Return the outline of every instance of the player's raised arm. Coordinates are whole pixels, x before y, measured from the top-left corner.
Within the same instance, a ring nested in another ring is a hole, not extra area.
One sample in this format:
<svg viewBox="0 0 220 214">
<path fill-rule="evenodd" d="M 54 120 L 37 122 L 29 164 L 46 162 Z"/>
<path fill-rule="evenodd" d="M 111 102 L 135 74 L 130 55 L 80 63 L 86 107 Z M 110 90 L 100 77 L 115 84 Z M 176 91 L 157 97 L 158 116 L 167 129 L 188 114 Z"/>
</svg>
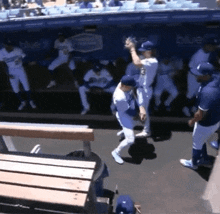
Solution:
<svg viewBox="0 0 220 214">
<path fill-rule="evenodd" d="M 140 68 L 142 67 L 141 59 L 139 57 L 136 51 L 136 43 L 134 39 L 129 37 L 129 38 L 126 39 L 125 44 L 125 48 L 129 50 L 131 54 L 132 60 L 134 65 Z"/>
</svg>

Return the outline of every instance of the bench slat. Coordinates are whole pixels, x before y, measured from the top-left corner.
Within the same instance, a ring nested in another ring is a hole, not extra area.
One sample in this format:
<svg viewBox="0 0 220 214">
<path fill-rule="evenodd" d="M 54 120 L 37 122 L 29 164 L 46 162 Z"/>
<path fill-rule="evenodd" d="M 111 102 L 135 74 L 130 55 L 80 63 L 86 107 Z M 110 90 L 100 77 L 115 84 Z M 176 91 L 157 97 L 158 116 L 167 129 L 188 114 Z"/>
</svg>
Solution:
<svg viewBox="0 0 220 214">
<path fill-rule="evenodd" d="M 56 204 L 68 205 L 73 206 L 84 207 L 86 202 L 87 194 L 81 193 L 77 193 L 62 191 L 54 190 L 44 189 L 29 187 L 13 185 L 5 184 L 1 184 L 0 182 L 0 196 L 13 198 L 15 199 L 30 200 L 28 201 L 42 202 Z"/>
<path fill-rule="evenodd" d="M 78 128 L 69 126 L 55 125 L 54 124 L 50 126 L 49 124 L 36 124 L 28 123 L 30 124 L 24 123 L 18 123 L 2 122 L 4 123 L 0 123 L 0 135 L 11 136 L 29 137 L 32 138 L 43 138 L 58 139 L 77 140 L 81 140 L 94 141 L 94 133 L 93 129 L 83 128 Z"/>
<path fill-rule="evenodd" d="M 89 191 L 90 184 L 91 182 L 86 180 L 70 179 L 54 177 L 46 176 L 35 175 L 19 173 L 11 172 L 6 172 L 0 171 L 0 183 L 9 183 L 13 184 L 30 186 L 35 187 L 43 187 L 47 188 L 64 190 L 77 191 L 85 192 L 85 193 Z"/>
<path fill-rule="evenodd" d="M 11 161 L 19 162 L 32 163 L 42 164 L 49 165 L 61 166 L 72 167 L 85 168 L 94 169 L 96 164 L 96 162 L 87 161 L 69 160 L 65 160 L 49 158 L 36 157 L 24 156 L 18 155 L 4 154 L 0 154 L 0 160 Z"/>
<path fill-rule="evenodd" d="M 21 172 L 33 174 L 46 175 L 58 176 L 63 177 L 71 178 L 90 179 L 91 181 L 93 174 L 94 170 L 89 169 L 69 168 L 70 167 L 54 166 L 42 165 L 25 163 L 13 162 L 6 161 L 0 160 L 0 170 L 17 172 Z"/>
</svg>

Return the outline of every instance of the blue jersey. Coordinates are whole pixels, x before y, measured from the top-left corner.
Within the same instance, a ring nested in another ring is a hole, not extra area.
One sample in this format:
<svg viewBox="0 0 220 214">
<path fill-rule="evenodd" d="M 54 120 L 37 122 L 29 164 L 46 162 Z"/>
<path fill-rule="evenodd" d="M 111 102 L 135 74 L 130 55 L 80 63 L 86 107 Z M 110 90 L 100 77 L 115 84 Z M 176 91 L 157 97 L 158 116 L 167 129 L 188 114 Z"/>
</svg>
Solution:
<svg viewBox="0 0 220 214">
<path fill-rule="evenodd" d="M 220 87 L 213 86 L 213 81 L 207 85 L 202 88 L 199 94 L 198 99 L 198 105 L 200 109 L 206 112 L 206 114 L 202 120 L 200 121 L 199 122 L 200 125 L 205 126 L 211 126 L 215 124 L 220 121 Z"/>
</svg>

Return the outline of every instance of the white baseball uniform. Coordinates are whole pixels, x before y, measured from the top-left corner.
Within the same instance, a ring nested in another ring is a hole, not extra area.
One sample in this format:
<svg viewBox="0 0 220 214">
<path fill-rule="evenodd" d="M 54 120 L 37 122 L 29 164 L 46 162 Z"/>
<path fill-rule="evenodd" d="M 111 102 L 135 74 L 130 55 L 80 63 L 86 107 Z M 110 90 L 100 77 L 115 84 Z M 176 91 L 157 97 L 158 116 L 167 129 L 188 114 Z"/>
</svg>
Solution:
<svg viewBox="0 0 220 214">
<path fill-rule="evenodd" d="M 141 105 L 144 106 L 146 110 L 146 119 L 144 127 L 144 131 L 149 132 L 151 131 L 150 126 L 149 107 L 150 103 L 153 93 L 153 85 L 156 75 L 158 67 L 158 61 L 156 58 L 152 57 L 150 58 L 146 58 L 142 60 L 141 61 L 141 62 L 143 66 L 141 69 L 141 73 L 139 78 L 139 82 L 140 88 L 137 89 L 138 102 L 140 106 Z"/>
<path fill-rule="evenodd" d="M 116 107 L 116 117 L 121 126 L 122 127 L 125 138 L 119 145 L 116 149 L 116 153 L 120 154 L 121 150 L 130 145 L 134 143 L 135 138 L 133 128 L 139 123 L 134 120 L 134 116 L 138 113 L 138 111 L 135 106 L 135 99 L 133 95 L 132 91 L 125 92 L 120 89 L 118 84 L 113 95 L 113 100 L 114 104 Z"/>
<path fill-rule="evenodd" d="M 210 55 L 210 51 L 209 53 L 203 52 L 205 51 L 201 48 L 192 56 L 190 62 L 189 61 L 189 66 L 190 70 L 188 73 L 187 80 L 187 94 L 186 96 L 189 100 L 197 95 L 200 84 L 197 80 L 195 75 L 191 72 L 190 71 L 195 70 L 196 70 L 198 65 L 203 62 L 208 62 L 209 57 Z"/>
<path fill-rule="evenodd" d="M 158 66 L 157 79 L 154 91 L 155 101 L 155 105 L 158 106 L 161 104 L 161 96 L 164 91 L 167 91 L 170 95 L 166 100 L 164 103 L 166 107 L 169 107 L 171 103 L 178 95 L 178 91 L 176 86 L 172 78 L 172 75 L 175 71 L 172 62 L 167 63 L 169 64 L 164 64 L 162 61 Z"/>
<path fill-rule="evenodd" d="M 92 69 L 91 69 L 85 74 L 84 79 L 84 83 L 83 85 L 79 87 L 79 94 L 81 99 L 82 105 L 84 109 L 89 109 L 90 107 L 89 102 L 88 104 L 87 97 L 86 92 L 87 92 L 92 88 L 96 87 L 101 89 L 105 92 L 109 93 L 113 93 L 115 89 L 115 85 L 109 84 L 110 83 L 113 81 L 113 77 L 111 75 L 106 69 L 102 69 L 99 73 L 99 75 Z"/>
<path fill-rule="evenodd" d="M 14 92 L 17 93 L 20 91 L 19 86 L 20 81 L 23 86 L 25 91 L 29 91 L 30 89 L 27 76 L 23 67 L 22 63 L 22 59 L 26 56 L 20 48 L 16 47 L 14 47 L 14 48 L 11 52 L 7 52 L 5 48 L 1 49 L 0 52 L 0 61 L 4 61 L 7 65 L 10 78 L 10 83 Z"/>
<path fill-rule="evenodd" d="M 66 39 L 65 38 L 64 42 L 60 42 L 59 39 L 57 39 L 54 44 L 54 49 L 57 49 L 58 51 L 58 57 L 49 65 L 48 69 L 52 71 L 59 66 L 63 64 L 68 62 L 70 52 L 74 51 L 73 50 L 72 43 L 70 40 Z M 69 68 L 72 70 L 76 69 L 75 68 L 75 63 L 73 59 L 71 59 L 69 63 Z"/>
</svg>

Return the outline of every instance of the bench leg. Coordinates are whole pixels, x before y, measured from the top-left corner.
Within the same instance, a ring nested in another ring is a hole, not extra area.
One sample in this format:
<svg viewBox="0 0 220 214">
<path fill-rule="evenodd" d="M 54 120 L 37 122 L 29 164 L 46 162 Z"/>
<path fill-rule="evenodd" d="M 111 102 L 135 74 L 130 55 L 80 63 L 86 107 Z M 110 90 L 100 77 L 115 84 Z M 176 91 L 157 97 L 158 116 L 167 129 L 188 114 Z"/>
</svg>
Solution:
<svg viewBox="0 0 220 214">
<path fill-rule="evenodd" d="M 88 158 L 91 154 L 91 146 L 89 141 L 84 141 L 83 144 L 83 148 L 85 157 Z"/>
<path fill-rule="evenodd" d="M 5 143 L 9 151 L 17 151 L 17 149 L 15 147 L 12 139 L 11 136 L 2 136 Z"/>
<path fill-rule="evenodd" d="M 88 197 L 89 201 L 86 207 L 86 210 L 88 214 L 92 214 L 96 213 L 97 214 L 101 214 L 99 210 L 97 208 L 97 200 L 95 192 L 95 189 L 93 184 L 91 184 L 90 189 L 88 195 Z"/>
<path fill-rule="evenodd" d="M 0 152 L 4 152 L 8 153 L 10 151 L 17 151 L 10 136 L 0 136 Z"/>
<path fill-rule="evenodd" d="M 0 152 L 4 152 L 8 153 L 8 149 L 3 138 L 3 136 L 0 136 Z"/>
</svg>

